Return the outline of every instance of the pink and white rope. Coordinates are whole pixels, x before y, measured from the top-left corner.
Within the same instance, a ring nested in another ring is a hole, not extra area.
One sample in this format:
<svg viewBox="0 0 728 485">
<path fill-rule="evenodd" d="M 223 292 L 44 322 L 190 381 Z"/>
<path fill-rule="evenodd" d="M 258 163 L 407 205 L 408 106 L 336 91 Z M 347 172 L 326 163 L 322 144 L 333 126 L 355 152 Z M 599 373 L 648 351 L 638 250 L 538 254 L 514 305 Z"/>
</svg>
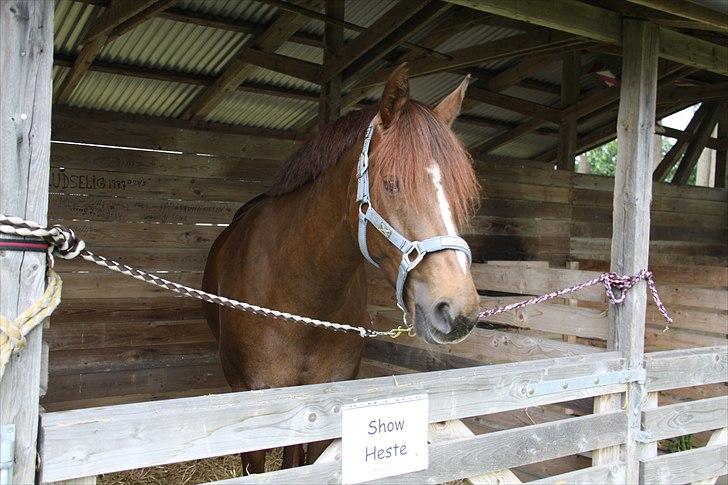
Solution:
<svg viewBox="0 0 728 485">
<path fill-rule="evenodd" d="M 603 273 L 592 280 L 540 296 L 503 306 L 493 308 L 480 312 L 478 317 L 480 322 L 487 321 L 487 318 L 502 313 L 522 308 L 526 306 L 540 303 L 550 300 L 602 283 L 605 289 L 608 300 L 615 305 L 621 305 L 625 301 L 628 291 L 634 287 L 642 278 L 647 281 L 648 287 L 658 309 L 667 322 L 667 328 L 674 322 L 660 298 L 654 283 L 652 272 L 646 269 L 642 269 L 634 276 L 625 276 L 612 272 Z M 617 297 L 614 292 L 615 288 L 621 292 Z"/>
</svg>

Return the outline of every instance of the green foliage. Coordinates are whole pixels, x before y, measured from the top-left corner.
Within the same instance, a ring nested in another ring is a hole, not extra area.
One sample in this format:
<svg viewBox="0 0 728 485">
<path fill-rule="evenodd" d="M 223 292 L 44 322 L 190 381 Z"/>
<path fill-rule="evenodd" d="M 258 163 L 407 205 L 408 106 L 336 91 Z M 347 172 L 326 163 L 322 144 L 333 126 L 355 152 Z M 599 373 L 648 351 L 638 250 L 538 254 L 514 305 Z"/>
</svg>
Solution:
<svg viewBox="0 0 728 485">
<path fill-rule="evenodd" d="M 615 139 L 591 150 L 585 153 L 592 174 L 606 176 L 614 176 L 617 158 L 617 147 L 619 142 Z M 662 158 L 670 149 L 675 142 L 671 139 L 663 136 L 662 139 L 660 158 Z M 688 180 L 688 185 L 695 185 L 697 174 L 697 166 Z M 676 170 L 677 164 L 668 173 L 667 180 L 670 181 Z"/>
<path fill-rule="evenodd" d="M 693 448 L 692 439 L 692 435 L 686 435 L 684 436 L 676 437 L 669 440 L 667 444 L 667 452 L 672 453 L 684 451 L 689 450 Z"/>
</svg>

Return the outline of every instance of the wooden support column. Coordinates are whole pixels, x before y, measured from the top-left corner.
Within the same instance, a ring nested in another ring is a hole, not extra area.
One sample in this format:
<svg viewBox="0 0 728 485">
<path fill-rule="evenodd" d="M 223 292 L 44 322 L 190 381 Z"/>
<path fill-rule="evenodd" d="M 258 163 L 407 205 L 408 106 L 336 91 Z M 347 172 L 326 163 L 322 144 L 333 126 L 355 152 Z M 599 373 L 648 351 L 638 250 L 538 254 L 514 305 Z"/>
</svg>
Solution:
<svg viewBox="0 0 728 485">
<path fill-rule="evenodd" d="M 725 147 L 716 151 L 715 188 L 728 188 L 728 151 Z M 724 111 L 721 115 L 718 127 L 718 139 L 724 141 L 728 140 L 728 111 Z"/>
<path fill-rule="evenodd" d="M 579 51 L 574 51 L 565 54 L 563 58 L 561 88 L 561 108 L 564 109 L 575 104 L 579 99 L 580 55 Z M 574 171 L 576 150 L 577 134 L 577 117 L 561 120 L 559 130 L 559 136 L 557 152 L 557 168 L 563 170 Z"/>
<path fill-rule="evenodd" d="M 3 0 L 0 4 L 0 90 L 2 97 L 0 104 L 0 213 L 26 218 L 45 225 L 47 220 L 50 144 L 53 47 L 53 16 L 54 2 L 50 0 Z M 12 483 L 34 484 L 36 478 L 37 440 L 42 343 L 42 324 L 38 326 L 27 335 L 27 346 L 18 354 L 11 357 L 0 383 L 0 424 L 15 424 L 16 430 L 14 475 Z M 45 290 L 46 255 L 42 253 L 0 251 L 0 314 L 13 319 L 38 299 Z"/>
<path fill-rule="evenodd" d="M 337 119 L 340 115 L 341 109 L 342 79 L 341 70 L 321 84 L 321 91 L 319 105 L 319 127 Z M 343 36 L 344 30 L 343 26 L 327 23 L 324 28 L 324 65 L 328 64 L 343 45 Z M 344 19 L 345 2 L 338 0 L 326 0 L 325 14 L 333 18 Z"/>
<path fill-rule="evenodd" d="M 654 158 L 654 145 L 653 140 L 655 121 L 659 30 L 654 24 L 632 19 L 624 19 L 622 26 L 623 63 L 621 92 L 617 126 L 618 154 L 614 188 L 613 229 L 611 257 L 611 270 L 619 274 L 632 275 L 647 267 L 649 247 L 650 209 L 652 186 L 652 165 Z M 646 281 L 641 281 L 631 290 L 623 305 L 609 305 L 609 333 L 608 348 L 620 351 L 629 369 L 643 369 L 646 301 Z M 623 460 L 626 468 L 626 483 L 637 483 L 639 478 L 639 459 L 644 447 L 634 439 L 640 426 L 641 408 L 644 398 L 644 387 L 636 383 L 629 383 L 626 395 L 610 395 L 595 399 L 595 412 L 626 408 L 628 412 L 628 430 L 626 443 L 618 448 L 595 450 L 593 456 L 594 464 L 602 464 Z"/>
</svg>

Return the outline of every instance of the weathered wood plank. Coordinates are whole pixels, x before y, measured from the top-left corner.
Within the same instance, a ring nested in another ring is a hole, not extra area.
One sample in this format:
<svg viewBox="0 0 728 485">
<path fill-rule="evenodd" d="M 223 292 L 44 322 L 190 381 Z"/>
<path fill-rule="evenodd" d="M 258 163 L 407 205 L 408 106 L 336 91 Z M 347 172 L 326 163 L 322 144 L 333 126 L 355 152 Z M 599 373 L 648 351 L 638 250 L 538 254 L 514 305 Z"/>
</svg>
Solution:
<svg viewBox="0 0 728 485">
<path fill-rule="evenodd" d="M 579 484 L 584 485 L 592 485 L 617 484 L 624 483 L 624 466 L 621 462 L 611 465 L 594 466 L 555 476 L 529 482 L 529 484 L 540 485 L 562 485 L 566 484 L 575 485 Z"/>
<path fill-rule="evenodd" d="M 728 445 L 728 428 L 723 428 L 712 433 L 706 446 L 711 446 Z M 692 485 L 715 485 L 720 476 L 713 476 L 708 478 L 703 479 L 692 482 Z"/>
<path fill-rule="evenodd" d="M 709 399 L 669 405 L 643 411 L 642 423 L 643 429 L 650 434 L 650 439 L 654 441 L 727 427 L 728 423 L 728 395 Z"/>
<path fill-rule="evenodd" d="M 0 104 L 0 213 L 32 220 L 44 226 L 47 221 L 52 81 L 53 25 L 54 3 L 49 1 L 21 0 L 0 1 L 0 90 L 2 97 Z M 42 324 L 27 334 L 27 345 L 19 354 L 11 356 L 0 382 L 0 424 L 14 424 L 16 430 L 13 483 L 35 483 L 37 420 L 41 378 Z M 0 251 L 0 314 L 12 321 L 41 296 L 45 288 L 46 259 L 44 254 L 7 251 Z"/>
<path fill-rule="evenodd" d="M 124 199 L 109 197 L 88 197 L 60 194 L 51 194 L 49 199 L 50 205 L 50 217 L 54 219 L 75 219 L 108 222 L 149 222 L 226 224 L 230 222 L 234 214 L 241 204 L 229 202 L 203 202 L 193 201 Z"/>
<path fill-rule="evenodd" d="M 264 184 L 272 183 L 281 165 L 281 160 L 272 160 L 248 158 L 204 156 L 192 154 L 156 152 L 79 145 L 55 142 L 51 144 L 51 166 L 55 168 L 86 170 L 101 170 L 113 172 L 130 172 L 149 175 L 206 178 L 257 181 Z M 108 142 L 119 142 L 109 138 Z"/>
<path fill-rule="evenodd" d="M 728 378 L 728 346 L 715 347 L 658 352 L 647 354 L 644 359 L 647 372 L 647 380 L 645 386 L 648 391 L 658 391 L 707 384 L 726 382 Z"/>
<path fill-rule="evenodd" d="M 429 447 L 429 469 L 381 479 L 371 482 L 381 484 L 438 483 L 454 480 L 481 473 L 485 473 L 582 452 L 602 446 L 622 443 L 625 435 L 626 418 L 624 412 L 619 411 L 608 414 L 587 416 L 492 433 L 471 438 L 434 444 Z M 307 483 L 335 483 L 342 467 L 340 463 L 328 463 L 215 482 L 220 485 L 235 483 L 256 483 L 279 484 L 298 482 Z"/>
<path fill-rule="evenodd" d="M 135 173 L 125 173 L 67 168 L 51 168 L 49 191 L 57 194 L 116 197 L 139 199 L 176 199 L 198 201 L 223 201 L 241 204 L 268 190 L 271 185 L 258 182 L 248 182 L 239 180 L 199 178 L 185 178 L 165 176 L 153 176 Z"/>
<path fill-rule="evenodd" d="M 428 443 L 433 444 L 446 442 L 456 439 L 469 438 L 475 435 L 461 420 L 452 420 L 438 423 L 430 423 L 428 431 Z M 483 474 L 475 475 L 467 477 L 466 481 L 472 485 L 498 485 L 502 483 L 517 484 L 521 483 L 517 476 L 507 469 L 503 469 Z"/>
<path fill-rule="evenodd" d="M 202 303 L 196 300 L 170 295 L 166 296 L 147 298 L 124 299 L 112 298 L 104 298 L 85 300 L 81 302 L 63 301 L 54 314 L 53 324 L 93 322 L 120 323 L 128 323 L 161 320 L 173 320 L 204 319 L 202 308 Z"/>
<path fill-rule="evenodd" d="M 641 462 L 641 479 L 640 483 L 651 484 L 678 483 L 688 483 L 694 481 L 728 474 L 728 446 L 711 446 L 675 453 L 666 454 Z"/>
<path fill-rule="evenodd" d="M 152 465 L 337 437 L 341 432 L 340 405 L 350 402 L 429 392 L 429 422 L 457 419 L 467 416 L 569 400 L 623 390 L 625 385 L 613 385 L 528 397 L 524 392 L 526 382 L 537 382 L 543 379 L 560 379 L 622 369 L 622 361 L 613 354 L 601 354 L 588 357 L 575 357 L 390 377 L 211 396 L 46 414 L 42 418 L 43 437 L 42 452 L 45 480 L 56 480 Z M 87 440 L 90 432 L 96 437 L 93 441 Z M 621 435 L 623 427 L 615 431 Z"/>
<path fill-rule="evenodd" d="M 56 107 L 53 116 L 53 139 L 60 141 L 132 147 L 156 150 L 167 150 L 193 154 L 204 154 L 245 158 L 283 160 L 294 152 L 299 143 L 296 139 L 302 136 L 295 133 L 201 122 L 196 122 L 140 115 L 123 115 L 118 113 L 63 107 Z"/>
</svg>

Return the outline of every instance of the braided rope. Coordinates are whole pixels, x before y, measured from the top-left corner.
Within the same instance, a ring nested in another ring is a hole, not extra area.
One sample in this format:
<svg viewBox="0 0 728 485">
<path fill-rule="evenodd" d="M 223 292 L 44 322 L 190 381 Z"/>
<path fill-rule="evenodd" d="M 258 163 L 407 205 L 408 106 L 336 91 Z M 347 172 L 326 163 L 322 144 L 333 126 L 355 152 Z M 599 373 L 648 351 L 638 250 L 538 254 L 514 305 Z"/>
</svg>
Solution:
<svg viewBox="0 0 728 485">
<path fill-rule="evenodd" d="M 0 233 L 41 238 L 49 244 L 49 255 L 54 255 L 68 260 L 79 256 L 85 260 L 145 282 L 177 293 L 184 296 L 272 318 L 300 323 L 343 332 L 356 333 L 363 337 L 389 336 L 395 338 L 404 333 L 412 334 L 410 328 L 400 326 L 388 331 L 379 331 L 306 317 L 279 311 L 209 293 L 170 281 L 95 254 L 85 248 L 85 242 L 77 238 L 73 230 L 60 225 L 45 228 L 32 221 L 0 214 Z M 628 291 L 643 279 L 647 280 L 648 286 L 658 308 L 669 326 L 673 321 L 659 297 L 650 271 L 643 269 L 635 276 L 622 276 L 612 272 L 601 274 L 592 280 L 544 295 L 504 306 L 482 311 L 478 316 L 478 321 L 482 322 L 495 315 L 527 306 L 544 302 L 600 283 L 604 285 L 609 301 L 616 305 L 623 304 Z M 615 288 L 622 292 L 618 298 L 614 293 Z"/>
<path fill-rule="evenodd" d="M 667 323 L 665 330 L 669 329 L 669 325 L 674 322 L 660 298 L 654 283 L 652 271 L 644 269 L 632 276 L 623 276 L 613 272 L 603 273 L 589 281 L 540 296 L 507 305 L 486 310 L 479 313 L 478 319 L 482 322 L 495 315 L 509 311 L 519 309 L 529 305 L 540 303 L 602 283 L 605 289 L 608 300 L 615 305 L 621 305 L 625 301 L 628 291 L 636 285 L 640 280 L 645 279 L 655 304 Z M 621 295 L 617 297 L 614 293 L 615 288 L 621 291 Z"/>
<path fill-rule="evenodd" d="M 44 294 L 22 313 L 12 320 L 0 314 L 0 378 L 1 380 L 6 366 L 12 353 L 22 349 L 27 345 L 25 336 L 51 314 L 59 304 L 61 300 L 62 280 L 55 271 L 50 270 L 48 274 L 48 282 Z"/>
</svg>

